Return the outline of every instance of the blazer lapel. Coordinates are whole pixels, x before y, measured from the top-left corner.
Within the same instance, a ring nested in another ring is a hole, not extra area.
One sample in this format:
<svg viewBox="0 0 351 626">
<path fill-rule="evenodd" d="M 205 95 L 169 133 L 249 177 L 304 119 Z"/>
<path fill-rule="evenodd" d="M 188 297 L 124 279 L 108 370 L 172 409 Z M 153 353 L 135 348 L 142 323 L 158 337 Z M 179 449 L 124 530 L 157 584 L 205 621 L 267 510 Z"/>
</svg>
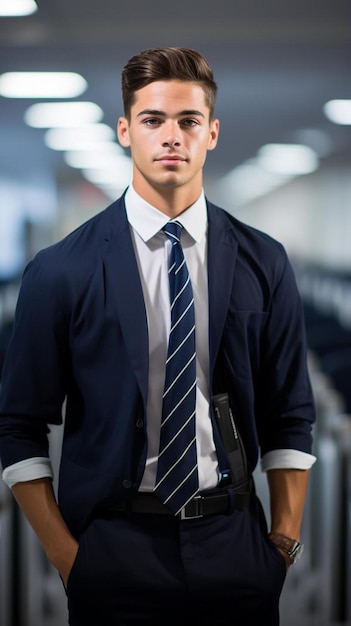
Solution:
<svg viewBox="0 0 351 626">
<path fill-rule="evenodd" d="M 209 329 L 210 363 L 211 379 L 228 310 L 232 289 L 235 265 L 237 254 L 237 242 L 233 230 L 221 210 L 208 203 L 208 216 L 209 220 L 208 233 L 208 278 L 209 300 Z"/>
<path fill-rule="evenodd" d="M 105 237 L 105 249 L 103 255 L 103 259 L 106 275 L 106 285 L 107 297 L 111 298 L 119 320 L 125 343 L 145 404 L 147 396 L 149 355 L 148 354 L 148 336 L 147 319 L 141 283 L 129 226 L 126 216 L 124 202 L 120 200 L 115 206 L 113 233 Z"/>
</svg>

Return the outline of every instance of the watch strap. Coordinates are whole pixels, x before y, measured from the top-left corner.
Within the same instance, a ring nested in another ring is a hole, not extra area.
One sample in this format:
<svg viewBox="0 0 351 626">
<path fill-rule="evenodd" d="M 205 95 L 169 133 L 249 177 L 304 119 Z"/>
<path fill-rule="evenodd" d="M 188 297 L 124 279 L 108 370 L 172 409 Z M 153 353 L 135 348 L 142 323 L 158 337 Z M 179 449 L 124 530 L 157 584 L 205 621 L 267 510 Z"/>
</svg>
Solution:
<svg viewBox="0 0 351 626">
<path fill-rule="evenodd" d="M 303 545 L 298 540 L 290 538 L 278 532 L 272 531 L 268 536 L 274 545 L 279 548 L 283 551 L 289 556 L 292 563 L 294 563 L 301 555 L 303 549 Z"/>
</svg>

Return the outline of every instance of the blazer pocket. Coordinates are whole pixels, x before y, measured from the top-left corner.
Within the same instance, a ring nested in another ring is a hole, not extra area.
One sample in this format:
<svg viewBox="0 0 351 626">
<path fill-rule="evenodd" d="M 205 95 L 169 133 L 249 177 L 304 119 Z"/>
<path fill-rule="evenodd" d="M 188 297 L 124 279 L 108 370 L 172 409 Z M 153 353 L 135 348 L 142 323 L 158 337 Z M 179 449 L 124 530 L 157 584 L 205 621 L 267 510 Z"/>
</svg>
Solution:
<svg viewBox="0 0 351 626">
<path fill-rule="evenodd" d="M 256 310 L 229 310 L 226 319 L 225 326 L 232 326 L 242 328 L 256 328 L 257 326 L 261 327 L 263 323 L 264 324 L 268 317 L 269 313 L 268 311 Z"/>
</svg>

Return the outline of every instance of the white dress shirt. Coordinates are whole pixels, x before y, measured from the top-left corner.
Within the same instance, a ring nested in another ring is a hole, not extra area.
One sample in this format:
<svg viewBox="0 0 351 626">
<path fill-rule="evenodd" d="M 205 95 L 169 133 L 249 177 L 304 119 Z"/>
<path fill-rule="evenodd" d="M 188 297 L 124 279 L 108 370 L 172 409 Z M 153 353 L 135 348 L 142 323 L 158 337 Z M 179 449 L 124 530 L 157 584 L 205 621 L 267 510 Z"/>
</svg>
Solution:
<svg viewBox="0 0 351 626">
<path fill-rule="evenodd" d="M 162 402 L 170 318 L 168 271 L 168 258 L 171 244 L 162 231 L 163 226 L 170 220 L 167 216 L 141 198 L 131 185 L 128 189 L 125 197 L 126 209 L 139 270 L 145 303 L 149 335 L 149 374 L 147 412 L 147 433 L 148 449 L 145 470 L 140 487 L 141 491 L 152 491 L 155 483 L 162 407 Z M 198 200 L 176 219 L 183 225 L 182 244 L 193 288 L 195 310 L 197 367 L 196 425 L 199 483 L 200 490 L 216 486 L 219 474 L 217 458 L 209 413 L 210 392 L 209 387 L 208 302 L 207 265 L 207 211 L 205 198 L 203 192 Z M 11 487 L 18 482 L 53 476 L 51 461 L 46 458 L 31 458 L 12 465 L 4 470 L 3 479 Z M 279 468 L 309 469 L 316 460 L 314 456 L 300 451 L 287 449 L 270 451 L 261 459 L 261 467 L 263 471 Z"/>
<path fill-rule="evenodd" d="M 168 269 L 168 261 L 171 244 L 162 231 L 163 226 L 169 221 L 169 217 L 153 207 L 136 194 L 130 186 L 125 197 L 128 220 L 132 228 L 132 236 L 138 264 L 146 308 L 149 334 L 149 377 L 147 411 L 147 427 L 148 449 L 146 466 L 140 489 L 144 491 L 151 491 L 155 484 L 157 464 L 167 348 L 170 325 L 170 307 Z M 194 204 L 176 219 L 183 225 L 181 241 L 193 289 L 195 313 L 195 328 L 197 385 L 196 390 L 196 434 L 199 482 L 200 489 L 207 489 L 215 486 L 218 482 L 218 465 L 209 412 L 209 357 L 208 334 L 207 240 L 207 209 L 203 193 Z"/>
</svg>

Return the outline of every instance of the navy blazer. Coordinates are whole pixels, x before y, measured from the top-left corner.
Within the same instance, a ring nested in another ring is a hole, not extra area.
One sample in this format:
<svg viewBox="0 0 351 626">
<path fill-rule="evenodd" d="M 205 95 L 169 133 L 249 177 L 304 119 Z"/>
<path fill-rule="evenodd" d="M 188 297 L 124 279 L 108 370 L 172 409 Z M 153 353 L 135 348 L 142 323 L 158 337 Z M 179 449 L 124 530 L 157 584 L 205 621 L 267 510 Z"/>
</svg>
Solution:
<svg viewBox="0 0 351 626">
<path fill-rule="evenodd" d="M 148 379 L 148 328 L 142 289 L 123 197 L 58 243 L 38 253 L 25 270 L 17 307 L 14 331 L 4 366 L 0 399 L 0 449 L 3 468 L 27 458 L 48 455 L 47 423 L 62 423 L 62 406 L 66 398 L 64 434 L 59 485 L 59 505 L 69 527 L 77 535 L 97 508 L 134 495 L 142 478 L 147 450 L 145 422 Z M 212 394 L 228 390 L 245 445 L 250 466 L 254 470 L 259 455 L 275 449 L 288 448 L 311 453 L 311 426 L 314 420 L 314 408 L 306 361 L 306 348 L 302 308 L 291 267 L 283 247 L 269 236 L 243 224 L 218 207 L 208 203 L 208 258 L 210 381 Z M 213 421 L 216 444 L 221 467 L 228 465 Z"/>
</svg>

